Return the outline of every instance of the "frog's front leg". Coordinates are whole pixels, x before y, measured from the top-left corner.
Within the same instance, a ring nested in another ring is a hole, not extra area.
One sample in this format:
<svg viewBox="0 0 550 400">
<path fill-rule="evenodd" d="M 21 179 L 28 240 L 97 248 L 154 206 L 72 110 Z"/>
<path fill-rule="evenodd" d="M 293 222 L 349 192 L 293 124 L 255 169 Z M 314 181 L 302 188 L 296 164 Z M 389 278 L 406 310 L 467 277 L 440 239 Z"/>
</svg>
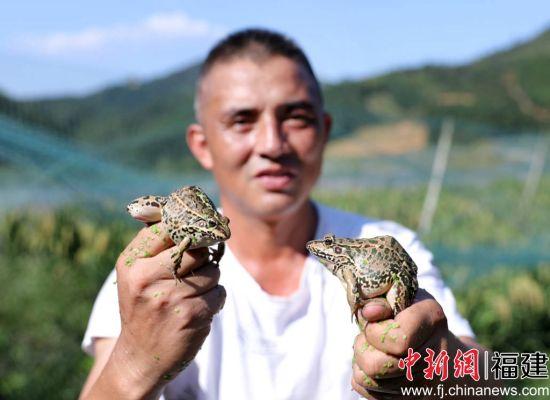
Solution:
<svg viewBox="0 0 550 400">
<path fill-rule="evenodd" d="M 175 246 L 171 254 L 172 268 L 172 273 L 176 281 L 181 281 L 181 279 L 177 277 L 177 270 L 179 269 L 180 265 L 184 252 L 188 250 L 191 244 L 191 240 L 189 237 L 185 237 L 179 244 Z"/>
<path fill-rule="evenodd" d="M 359 300 L 359 289 L 357 285 L 357 280 L 352 270 L 348 268 L 342 268 L 343 273 L 342 273 L 346 287 L 346 291 L 348 303 L 352 309 L 351 319 L 353 323 L 353 316 L 359 324 L 358 313 L 361 307 Z"/>
<path fill-rule="evenodd" d="M 213 264 L 219 265 L 219 263 L 224 254 L 225 250 L 225 241 L 224 243 L 223 241 L 218 243 L 217 248 L 216 250 L 211 250 L 212 260 Z"/>
</svg>

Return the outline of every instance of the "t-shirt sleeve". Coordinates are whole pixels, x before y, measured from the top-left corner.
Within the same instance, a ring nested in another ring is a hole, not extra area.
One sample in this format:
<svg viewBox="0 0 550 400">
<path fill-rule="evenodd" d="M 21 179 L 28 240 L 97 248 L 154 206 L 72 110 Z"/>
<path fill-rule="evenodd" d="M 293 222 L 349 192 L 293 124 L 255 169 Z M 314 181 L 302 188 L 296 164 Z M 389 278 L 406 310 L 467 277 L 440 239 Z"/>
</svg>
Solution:
<svg viewBox="0 0 550 400">
<path fill-rule="evenodd" d="M 457 337 L 462 336 L 475 337 L 472 328 L 466 319 L 462 316 L 458 310 L 454 296 L 450 288 L 446 286 L 437 267 L 433 263 L 433 254 L 422 244 L 417 235 L 413 234 L 412 242 L 405 248 L 418 266 L 418 277 L 419 287 L 423 288 L 437 300 L 444 310 L 447 320 L 449 330 Z"/>
<path fill-rule="evenodd" d="M 116 338 L 120 333 L 120 318 L 118 300 L 118 295 L 116 283 L 116 272 L 114 269 L 106 279 L 95 300 L 81 346 L 85 352 L 93 356 L 93 340 L 96 338 Z"/>
</svg>

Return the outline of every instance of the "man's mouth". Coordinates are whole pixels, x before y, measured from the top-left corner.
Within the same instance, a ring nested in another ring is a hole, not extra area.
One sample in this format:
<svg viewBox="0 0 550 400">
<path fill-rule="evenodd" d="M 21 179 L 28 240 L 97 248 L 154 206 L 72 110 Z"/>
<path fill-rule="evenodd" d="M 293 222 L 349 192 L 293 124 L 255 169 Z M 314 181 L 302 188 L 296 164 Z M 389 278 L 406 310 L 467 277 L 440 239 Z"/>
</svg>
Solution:
<svg viewBox="0 0 550 400">
<path fill-rule="evenodd" d="M 263 188 L 267 190 L 275 191 L 279 190 L 283 190 L 287 188 L 296 176 L 295 172 L 288 169 L 276 168 L 278 169 L 265 169 L 257 173 L 255 176 L 258 180 Z"/>
</svg>

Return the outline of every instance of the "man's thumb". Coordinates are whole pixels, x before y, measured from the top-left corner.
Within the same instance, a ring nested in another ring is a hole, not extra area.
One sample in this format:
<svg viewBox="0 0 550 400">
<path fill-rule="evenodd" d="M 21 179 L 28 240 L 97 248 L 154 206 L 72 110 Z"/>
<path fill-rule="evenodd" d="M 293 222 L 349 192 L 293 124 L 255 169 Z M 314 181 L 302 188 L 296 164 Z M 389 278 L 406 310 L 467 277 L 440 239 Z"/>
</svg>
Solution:
<svg viewBox="0 0 550 400">
<path fill-rule="evenodd" d="M 361 313 L 364 319 L 369 322 L 384 320 L 392 317 L 393 312 L 389 304 L 385 299 L 381 298 L 375 298 L 367 301 L 367 302 L 362 308 Z"/>
</svg>

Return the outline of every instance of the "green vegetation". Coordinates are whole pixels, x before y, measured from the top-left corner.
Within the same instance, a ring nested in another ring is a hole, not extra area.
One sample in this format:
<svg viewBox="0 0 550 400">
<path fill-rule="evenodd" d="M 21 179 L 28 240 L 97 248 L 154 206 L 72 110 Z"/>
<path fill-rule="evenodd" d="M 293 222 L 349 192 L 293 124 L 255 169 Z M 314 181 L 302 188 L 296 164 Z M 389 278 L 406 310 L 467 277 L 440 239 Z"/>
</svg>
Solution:
<svg viewBox="0 0 550 400">
<path fill-rule="evenodd" d="M 85 357 L 80 348 L 80 343 L 95 296 L 101 284 L 112 267 L 119 253 L 131 236 L 132 228 L 121 221 L 111 221 L 107 217 L 93 220 L 82 216 L 83 210 L 61 210 L 57 212 L 18 212 L 3 217 L 0 226 L 0 280 L 3 284 L 0 306 L 0 377 L 0 398 L 19 399 L 75 399 L 91 364 L 91 358 Z"/>
<path fill-rule="evenodd" d="M 125 216 L 87 208 L 72 207 L 53 211 L 18 211 L 3 216 L 0 225 L 0 279 L 3 283 L 3 293 L 0 305 L 0 377 L 0 398 L 19 399 L 71 399 L 76 397 L 92 361 L 81 352 L 80 343 L 96 293 L 120 252 L 140 226 Z M 444 190 L 432 233 L 425 239 L 441 263 L 444 275 L 453 284 L 459 305 L 483 344 L 496 350 L 527 352 L 536 350 L 550 352 L 550 334 L 548 330 L 550 295 L 550 261 L 542 257 L 523 260 L 514 259 L 494 262 L 483 252 L 477 266 L 462 257 L 475 249 L 495 249 L 506 257 L 515 247 L 522 246 L 536 253 L 539 239 L 548 249 L 547 217 L 543 214 L 550 204 L 549 180 L 544 180 L 531 213 L 519 225 L 510 209 L 517 199 L 520 187 L 512 182 L 502 182 L 486 187 Z M 394 219 L 408 226 L 415 226 L 424 190 L 419 189 L 382 189 L 341 193 L 317 193 L 317 198 L 327 203 L 353 211 Z M 452 258 L 442 257 L 439 249 L 461 249 Z M 475 281 L 462 272 L 478 269 Z"/>
<path fill-rule="evenodd" d="M 548 307 L 550 303 L 550 262 L 528 271 L 518 271 L 514 269 L 501 269 L 482 279 L 474 282 L 467 288 L 462 288 L 456 293 L 461 311 L 468 316 L 470 322 L 476 331 L 480 342 L 495 350 L 505 352 L 528 352 L 543 351 L 550 352 L 550 333 L 548 329 L 550 314 Z"/>
<path fill-rule="evenodd" d="M 516 247 L 530 243 L 534 238 L 548 235 L 547 228 L 550 223 L 547 208 L 550 203 L 550 179 L 545 178 L 541 182 L 536 198 L 529 214 L 520 218 L 517 208 L 522 190 L 521 182 L 514 181 L 497 181 L 487 186 L 447 187 L 442 191 L 431 233 L 422 239 L 431 246 L 442 246 L 460 248 L 466 248 L 474 246 L 484 246 L 503 247 L 513 242 Z M 410 188 L 402 188 L 367 190 L 361 189 L 345 192 L 317 192 L 315 196 L 319 201 L 337 206 L 348 211 L 366 215 L 372 215 L 378 218 L 396 221 L 412 229 L 416 228 L 427 187 L 418 186 Z"/>
</svg>

